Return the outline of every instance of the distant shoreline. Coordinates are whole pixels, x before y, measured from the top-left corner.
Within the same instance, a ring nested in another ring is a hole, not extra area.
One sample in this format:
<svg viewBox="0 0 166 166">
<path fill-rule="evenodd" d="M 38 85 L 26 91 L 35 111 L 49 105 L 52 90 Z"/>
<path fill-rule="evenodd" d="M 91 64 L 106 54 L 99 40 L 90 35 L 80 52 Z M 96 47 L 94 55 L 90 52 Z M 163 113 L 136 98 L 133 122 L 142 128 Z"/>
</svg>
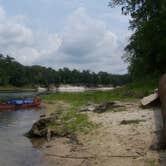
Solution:
<svg viewBox="0 0 166 166">
<path fill-rule="evenodd" d="M 60 85 L 59 87 L 55 87 L 51 88 L 48 90 L 48 88 L 43 88 L 39 87 L 38 89 L 32 88 L 28 88 L 12 87 L 0 87 L 0 93 L 15 93 L 26 92 L 30 92 L 47 93 L 64 92 L 80 92 L 91 91 L 95 91 L 99 90 L 100 91 L 105 91 L 112 90 L 115 88 L 110 86 L 106 87 L 108 86 L 99 87 L 95 86 L 97 87 L 89 87 L 81 86 L 65 85 Z"/>
<path fill-rule="evenodd" d="M 24 92 L 35 92 L 38 90 L 31 88 L 6 88 L 0 87 L 0 93 L 11 93 Z"/>
</svg>

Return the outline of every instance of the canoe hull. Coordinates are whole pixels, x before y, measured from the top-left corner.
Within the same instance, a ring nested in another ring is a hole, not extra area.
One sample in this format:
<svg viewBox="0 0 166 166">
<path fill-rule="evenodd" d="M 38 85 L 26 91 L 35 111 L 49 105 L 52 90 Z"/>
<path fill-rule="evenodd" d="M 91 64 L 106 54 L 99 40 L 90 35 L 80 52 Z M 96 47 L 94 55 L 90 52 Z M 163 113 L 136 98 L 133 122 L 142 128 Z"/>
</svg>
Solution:
<svg viewBox="0 0 166 166">
<path fill-rule="evenodd" d="M 17 104 L 19 105 L 15 104 L 0 104 L 0 110 L 11 109 L 22 109 L 36 107 L 40 105 L 40 100 L 36 100 L 32 103 L 28 104 L 19 104 L 21 105 Z"/>
</svg>

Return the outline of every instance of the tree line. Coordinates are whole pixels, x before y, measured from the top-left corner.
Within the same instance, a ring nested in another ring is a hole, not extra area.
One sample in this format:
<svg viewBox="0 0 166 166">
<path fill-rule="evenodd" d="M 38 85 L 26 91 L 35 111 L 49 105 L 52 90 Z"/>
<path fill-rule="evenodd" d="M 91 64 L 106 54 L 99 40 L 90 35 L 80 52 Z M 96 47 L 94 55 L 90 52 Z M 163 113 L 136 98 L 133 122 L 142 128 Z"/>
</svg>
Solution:
<svg viewBox="0 0 166 166">
<path fill-rule="evenodd" d="M 128 44 L 125 49 L 126 52 L 124 56 L 125 60 L 129 62 L 129 73 L 133 79 L 141 78 L 150 75 L 154 76 L 158 76 L 166 72 L 166 0 L 110 0 L 109 4 L 111 7 L 120 6 L 122 7 L 122 13 L 126 15 L 131 15 L 130 23 L 130 29 L 134 31 L 131 37 Z"/>
<path fill-rule="evenodd" d="M 37 86 L 35 85 L 47 86 L 51 84 L 57 85 L 57 86 L 61 84 L 65 84 L 82 85 L 87 86 L 108 85 L 112 84 L 111 85 L 115 86 L 124 84 L 128 82 L 130 78 L 127 74 L 125 75 L 120 75 L 110 74 L 106 72 L 102 72 L 102 71 L 97 73 L 93 72 L 91 72 L 88 70 L 79 71 L 75 69 L 73 70 L 66 68 L 55 70 L 49 67 L 45 67 L 37 65 L 29 66 L 25 66 L 16 61 L 15 59 L 9 56 L 5 56 L 2 54 L 0 54 L 0 86 L 14 86 L 18 87 L 27 86 Z"/>
</svg>

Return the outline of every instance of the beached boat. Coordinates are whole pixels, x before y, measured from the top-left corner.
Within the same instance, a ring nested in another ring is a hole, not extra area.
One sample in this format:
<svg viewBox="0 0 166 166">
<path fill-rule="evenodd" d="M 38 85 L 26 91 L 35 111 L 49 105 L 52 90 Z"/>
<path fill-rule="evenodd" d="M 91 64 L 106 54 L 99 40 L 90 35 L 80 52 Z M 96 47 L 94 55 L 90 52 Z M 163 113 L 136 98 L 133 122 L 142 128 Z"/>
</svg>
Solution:
<svg viewBox="0 0 166 166">
<path fill-rule="evenodd" d="M 22 109 L 26 108 L 35 107 L 40 105 L 41 101 L 39 98 L 36 98 L 34 99 L 17 100 L 10 100 L 4 103 L 0 103 L 0 110 L 9 109 Z"/>
</svg>

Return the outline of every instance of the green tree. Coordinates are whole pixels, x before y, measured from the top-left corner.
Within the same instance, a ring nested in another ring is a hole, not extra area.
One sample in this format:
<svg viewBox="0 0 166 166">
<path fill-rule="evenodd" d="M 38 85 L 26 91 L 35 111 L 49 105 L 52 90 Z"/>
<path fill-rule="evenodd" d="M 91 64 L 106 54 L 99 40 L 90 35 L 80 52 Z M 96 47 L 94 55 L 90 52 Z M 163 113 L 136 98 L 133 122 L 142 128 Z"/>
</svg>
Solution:
<svg viewBox="0 0 166 166">
<path fill-rule="evenodd" d="M 133 34 L 130 39 L 129 44 L 125 47 L 126 53 L 124 56 L 125 60 L 129 62 L 129 72 L 134 79 L 137 78 L 148 75 L 158 75 L 162 73 L 166 72 L 166 20 L 165 22 L 166 14 L 166 0 L 110 0 L 112 1 L 108 4 L 113 7 L 118 5 L 122 7 L 122 14 L 128 14 L 131 16 L 130 25 L 130 29 L 133 30 Z"/>
<path fill-rule="evenodd" d="M 118 85 L 122 84 L 120 83 L 125 83 L 129 80 L 124 81 L 125 76 L 118 75 L 114 75 L 104 72 L 94 73 L 96 72 L 91 72 L 87 70 L 85 70 L 81 72 L 75 69 L 71 70 L 67 68 L 60 69 L 57 71 L 51 68 L 47 68 L 42 66 L 37 65 L 31 66 L 26 66 L 22 65 L 19 63 L 13 58 L 9 56 L 4 57 L 1 53 L 0 56 L 0 86 L 3 86 L 10 85 L 19 87 L 24 86 L 32 86 L 36 85 L 47 86 L 51 84 L 54 84 L 58 86 L 60 84 L 70 84 L 77 85 L 96 86 L 100 84 L 107 85 L 111 84 Z"/>
</svg>

